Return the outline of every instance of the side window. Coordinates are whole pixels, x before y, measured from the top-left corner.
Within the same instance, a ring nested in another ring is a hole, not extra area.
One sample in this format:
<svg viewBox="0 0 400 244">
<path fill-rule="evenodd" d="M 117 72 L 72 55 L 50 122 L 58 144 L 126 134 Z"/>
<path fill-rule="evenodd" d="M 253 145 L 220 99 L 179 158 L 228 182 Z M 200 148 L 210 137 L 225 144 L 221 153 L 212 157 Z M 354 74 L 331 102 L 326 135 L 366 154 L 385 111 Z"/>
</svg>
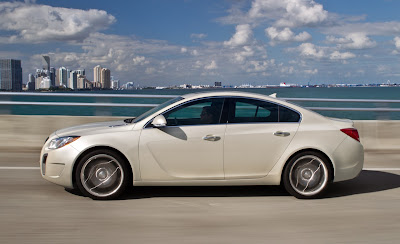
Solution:
<svg viewBox="0 0 400 244">
<path fill-rule="evenodd" d="M 220 122 L 221 116 L 224 100 L 223 98 L 209 98 L 207 99 L 203 99 L 187 103 L 182 105 L 167 112 L 163 114 L 167 121 L 167 126 L 193 125 L 210 124 L 217 124 Z"/>
<path fill-rule="evenodd" d="M 256 100 L 244 98 L 237 98 L 232 100 L 231 106 L 229 114 L 229 123 L 245 123 L 268 122 L 272 123 L 283 122 L 298 122 L 300 119 L 300 115 L 296 112 L 288 108 L 272 103 L 266 101 Z"/>
<path fill-rule="evenodd" d="M 285 107 L 281 106 L 279 106 L 279 122 L 299 122 L 300 118 L 300 115 L 296 112 Z"/>
<path fill-rule="evenodd" d="M 256 100 L 242 98 L 238 98 L 233 100 L 233 108 L 230 113 L 229 119 L 229 123 L 242 123 L 263 122 L 278 122 L 278 105 L 264 101 Z"/>
</svg>

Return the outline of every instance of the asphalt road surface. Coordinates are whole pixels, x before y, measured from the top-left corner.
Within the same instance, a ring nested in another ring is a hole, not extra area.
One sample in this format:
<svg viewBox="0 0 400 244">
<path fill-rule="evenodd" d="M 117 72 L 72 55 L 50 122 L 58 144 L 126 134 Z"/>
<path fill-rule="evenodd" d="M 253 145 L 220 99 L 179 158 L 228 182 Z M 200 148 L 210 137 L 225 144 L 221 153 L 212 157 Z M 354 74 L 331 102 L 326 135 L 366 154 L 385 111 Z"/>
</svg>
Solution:
<svg viewBox="0 0 400 244">
<path fill-rule="evenodd" d="M 120 201 L 95 201 L 43 180 L 38 169 L 38 153 L 12 153 L 0 152 L 0 243 L 238 243 L 399 243 L 400 237 L 400 165 L 399 154 L 367 154 L 365 168 L 357 179 L 331 185 L 325 198 L 317 200 L 300 200 L 288 195 L 282 188 L 275 186 L 217 187 L 136 187 L 127 192 Z"/>
</svg>

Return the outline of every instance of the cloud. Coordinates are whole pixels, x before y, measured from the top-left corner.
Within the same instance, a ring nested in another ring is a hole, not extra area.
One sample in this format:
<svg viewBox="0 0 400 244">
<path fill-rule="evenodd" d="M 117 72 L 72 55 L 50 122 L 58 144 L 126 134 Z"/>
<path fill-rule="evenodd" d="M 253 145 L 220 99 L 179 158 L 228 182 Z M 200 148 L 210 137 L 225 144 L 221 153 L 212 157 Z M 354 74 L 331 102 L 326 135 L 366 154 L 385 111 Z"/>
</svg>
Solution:
<svg viewBox="0 0 400 244">
<path fill-rule="evenodd" d="M 265 61 L 249 61 L 248 63 L 248 67 L 246 70 L 246 72 L 265 72 L 267 69 L 275 66 L 275 60 L 271 59 L 273 60 Z"/>
<path fill-rule="evenodd" d="M 156 69 L 153 67 L 148 67 L 150 68 L 146 68 L 145 73 L 148 74 L 152 74 L 156 73 Z"/>
<path fill-rule="evenodd" d="M 207 34 L 199 33 L 201 34 L 191 34 L 190 38 L 191 37 L 193 39 L 203 39 L 207 37 Z"/>
<path fill-rule="evenodd" d="M 235 60 L 236 61 L 240 63 L 240 62 L 244 62 L 246 59 L 247 58 L 254 56 L 255 52 L 251 46 L 244 46 L 234 54 Z"/>
<path fill-rule="evenodd" d="M 289 74 L 293 74 L 295 71 L 294 67 L 292 66 L 288 66 L 290 67 L 281 67 L 280 72 L 285 75 Z"/>
<path fill-rule="evenodd" d="M 148 62 L 144 56 L 137 56 L 132 59 L 133 63 L 133 65 L 142 65 L 149 64 L 149 60 Z"/>
<path fill-rule="evenodd" d="M 314 26 L 324 22 L 328 19 L 328 12 L 324 10 L 322 5 L 312 0 L 254 0 L 248 12 L 244 12 L 239 9 L 236 6 L 229 11 L 230 15 L 219 19 L 221 23 L 228 24 L 258 23 L 269 22 L 275 26 L 283 28 L 284 27 Z"/>
<path fill-rule="evenodd" d="M 314 75 L 312 74 L 317 74 L 318 73 L 318 69 L 310 69 L 308 70 L 304 70 L 304 73 Z"/>
<path fill-rule="evenodd" d="M 323 49 L 319 47 L 316 47 L 314 44 L 310 43 L 302 43 L 297 49 L 300 53 L 301 56 L 305 57 L 321 59 L 321 58 L 325 57 L 325 53 Z"/>
<path fill-rule="evenodd" d="M 348 52 L 341 53 L 338 51 L 333 51 L 335 52 L 331 53 L 330 58 L 332 60 L 344 60 L 354 58 L 356 57 L 356 55 L 352 53 Z"/>
<path fill-rule="evenodd" d="M 218 68 L 218 66 L 215 60 L 212 60 L 210 64 L 207 65 L 203 68 L 206 70 L 214 70 Z"/>
<path fill-rule="evenodd" d="M 265 34 L 270 38 L 272 46 L 276 43 L 287 42 L 304 42 L 309 40 L 313 37 L 307 32 L 302 32 L 297 35 L 290 30 L 292 29 L 287 28 L 287 27 L 280 31 L 276 28 L 274 27 L 270 27 L 265 29 Z"/>
<path fill-rule="evenodd" d="M 400 49 L 400 37 L 398 36 L 397 35 L 394 39 L 396 49 Z"/>
<path fill-rule="evenodd" d="M 252 30 L 249 24 L 243 24 L 241 25 L 236 26 L 236 32 L 229 41 L 225 41 L 224 44 L 224 45 L 232 47 L 242 46 L 248 44 L 252 37 Z"/>
<path fill-rule="evenodd" d="M 191 51 L 191 55 L 196 56 L 200 55 L 199 54 L 199 51 L 195 49 Z"/>
<path fill-rule="evenodd" d="M 9 37 L 9 41 L 13 43 L 19 42 L 20 43 L 35 43 L 55 41 L 68 41 L 81 42 L 93 33 L 107 28 L 115 22 L 115 17 L 102 10 L 98 10 L 94 9 L 86 10 L 63 8 L 36 4 L 32 0 L 27 2 L 4 2 L 0 3 L 0 30 L 9 31 L 13 34 Z M 4 37 L 1 41 L 5 42 Z"/>
<path fill-rule="evenodd" d="M 328 36 L 327 39 L 328 42 L 338 44 L 339 48 L 350 49 L 366 49 L 376 47 L 377 43 L 369 38 L 365 33 L 355 32 L 357 33 L 351 33 L 342 38 L 337 38 L 333 36 Z"/>
<path fill-rule="evenodd" d="M 400 34 L 400 22 L 394 21 L 389 22 L 376 22 L 354 23 L 338 23 L 334 25 L 327 27 L 321 30 L 323 34 L 324 33 L 328 35 L 337 35 L 346 36 L 355 33 L 363 33 L 364 35 L 379 36 L 391 36 Z"/>
</svg>

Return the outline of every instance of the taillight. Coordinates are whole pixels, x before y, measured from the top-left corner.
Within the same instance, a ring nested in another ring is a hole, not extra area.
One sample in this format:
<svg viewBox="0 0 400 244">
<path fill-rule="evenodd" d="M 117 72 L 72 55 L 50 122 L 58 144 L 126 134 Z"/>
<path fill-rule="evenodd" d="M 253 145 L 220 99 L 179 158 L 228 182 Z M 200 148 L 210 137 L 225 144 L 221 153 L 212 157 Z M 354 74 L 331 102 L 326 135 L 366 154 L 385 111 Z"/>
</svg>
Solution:
<svg viewBox="0 0 400 244">
<path fill-rule="evenodd" d="M 360 142 L 359 134 L 358 133 L 357 129 L 353 128 L 344 128 L 346 129 L 341 129 L 341 131 L 349 136 L 354 139 Z"/>
</svg>

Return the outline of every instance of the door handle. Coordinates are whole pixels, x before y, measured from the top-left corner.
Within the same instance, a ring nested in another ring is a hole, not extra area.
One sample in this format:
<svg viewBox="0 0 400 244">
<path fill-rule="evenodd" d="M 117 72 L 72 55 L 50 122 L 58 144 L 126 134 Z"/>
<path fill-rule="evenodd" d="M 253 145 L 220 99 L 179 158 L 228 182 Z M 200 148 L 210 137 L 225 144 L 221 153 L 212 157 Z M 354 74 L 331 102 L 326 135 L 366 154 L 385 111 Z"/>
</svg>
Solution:
<svg viewBox="0 0 400 244">
<path fill-rule="evenodd" d="M 273 134 L 276 136 L 286 137 L 290 135 L 290 133 L 288 132 L 278 131 Z"/>
<path fill-rule="evenodd" d="M 212 141 L 217 141 L 221 139 L 221 137 L 213 135 L 207 135 L 202 138 L 203 140 Z"/>
</svg>

